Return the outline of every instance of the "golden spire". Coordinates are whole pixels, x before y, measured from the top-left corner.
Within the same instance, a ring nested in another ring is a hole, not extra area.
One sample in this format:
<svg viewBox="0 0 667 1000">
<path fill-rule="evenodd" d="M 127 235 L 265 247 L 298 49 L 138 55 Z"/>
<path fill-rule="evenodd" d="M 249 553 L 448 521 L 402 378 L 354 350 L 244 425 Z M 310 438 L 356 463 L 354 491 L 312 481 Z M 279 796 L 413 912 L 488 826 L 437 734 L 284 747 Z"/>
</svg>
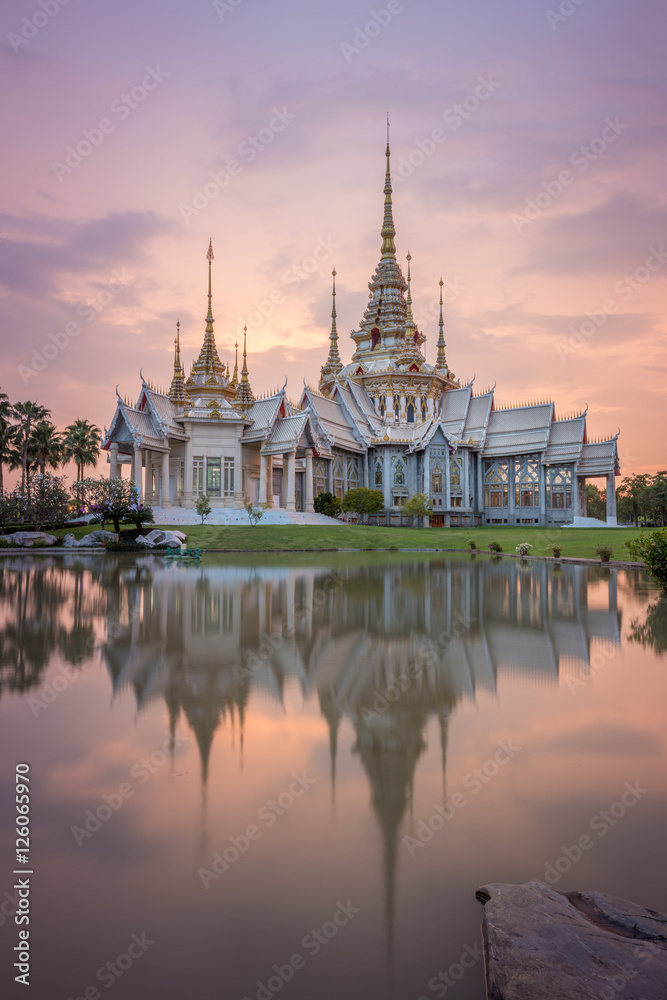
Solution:
<svg viewBox="0 0 667 1000">
<path fill-rule="evenodd" d="M 235 366 L 231 382 L 230 383 L 230 388 L 233 387 L 235 388 L 238 384 L 238 341 L 235 344 Z"/>
<path fill-rule="evenodd" d="M 444 284 L 441 277 L 439 284 L 440 288 L 440 294 L 439 303 L 440 307 L 439 322 L 439 332 L 437 344 L 437 357 L 435 370 L 446 374 L 448 369 L 445 354 L 444 325 L 443 314 L 443 300 L 442 289 Z"/>
<path fill-rule="evenodd" d="M 237 388 L 234 400 L 234 404 L 246 409 L 254 402 L 254 398 L 248 377 L 246 340 L 247 334 L 247 324 L 244 328 L 243 357 L 243 364 L 241 374 L 241 380 Z"/>
<path fill-rule="evenodd" d="M 176 323 L 177 331 L 174 341 L 174 361 L 172 381 L 168 395 L 172 402 L 177 403 L 187 402 L 187 398 L 184 389 L 185 383 L 184 370 L 181 363 L 180 354 L 180 320 Z"/>
<path fill-rule="evenodd" d="M 213 329 L 214 319 L 212 313 L 212 288 L 211 265 L 214 258 L 212 246 L 212 240 L 210 240 L 206 258 L 208 262 L 208 307 L 203 345 L 198 358 L 194 365 L 194 374 L 207 379 L 215 379 L 224 376 L 225 372 L 217 351 Z"/>
<path fill-rule="evenodd" d="M 411 272 L 410 268 L 411 256 L 409 250 L 406 257 L 407 263 L 407 286 L 406 309 L 407 316 L 406 329 L 406 335 L 408 330 L 412 332 L 415 328 L 412 312 L 411 281 Z"/>
<path fill-rule="evenodd" d="M 383 240 L 381 251 L 382 258 L 390 257 L 395 259 L 396 248 L 394 240 L 395 234 L 395 230 L 392 211 L 392 190 L 390 168 L 389 121 L 389 116 L 387 112 L 387 133 L 386 158 L 386 169 L 384 191 L 385 196 L 384 209 L 384 216 L 381 234 Z"/>
<path fill-rule="evenodd" d="M 320 383 L 320 388 L 322 388 L 332 381 L 338 373 L 342 370 L 343 366 L 339 353 L 338 346 L 338 338 L 336 322 L 337 315 L 335 301 L 336 292 L 335 279 L 337 273 L 334 266 L 332 273 L 332 307 L 331 316 L 332 320 L 330 338 L 330 348 L 326 363 L 321 369 Z"/>
</svg>

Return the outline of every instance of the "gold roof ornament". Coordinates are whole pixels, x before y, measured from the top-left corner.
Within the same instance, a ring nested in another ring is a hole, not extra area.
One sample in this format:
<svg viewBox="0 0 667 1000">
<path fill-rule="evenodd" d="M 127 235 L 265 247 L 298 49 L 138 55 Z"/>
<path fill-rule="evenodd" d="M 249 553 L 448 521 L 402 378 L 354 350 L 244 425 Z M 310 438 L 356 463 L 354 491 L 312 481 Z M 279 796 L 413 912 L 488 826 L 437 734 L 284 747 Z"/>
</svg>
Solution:
<svg viewBox="0 0 667 1000">
<path fill-rule="evenodd" d="M 251 406 L 255 399 L 248 378 L 249 374 L 247 366 L 247 324 L 244 328 L 243 355 L 243 364 L 241 374 L 241 380 L 237 387 L 234 399 L 234 405 L 238 406 L 245 410 Z"/>
<path fill-rule="evenodd" d="M 230 384 L 230 388 L 236 388 L 238 384 L 238 341 L 235 344 L 235 366 L 234 370 Z"/>
<path fill-rule="evenodd" d="M 448 368 L 445 353 L 444 327 L 443 312 L 443 296 L 442 291 L 444 282 L 441 276 L 439 283 L 440 289 L 439 306 L 440 310 L 439 315 L 439 332 L 437 344 L 437 355 L 435 371 L 447 374 Z"/>
<path fill-rule="evenodd" d="M 383 223 L 381 234 L 383 241 L 381 251 L 382 258 L 391 258 L 395 259 L 396 249 L 394 239 L 396 232 L 393 219 L 392 194 L 391 174 L 390 171 L 389 115 L 387 112 L 387 140 L 385 156 L 386 156 L 386 167 L 384 191 L 385 198 L 384 203 L 384 212 Z"/>
<path fill-rule="evenodd" d="M 336 293 L 335 278 L 337 273 L 335 267 L 332 270 L 332 301 L 330 343 L 329 353 L 325 364 L 321 369 L 321 374 L 319 384 L 320 389 L 327 388 L 339 373 L 343 367 L 338 348 L 338 338 L 336 322 L 337 317 L 335 299 Z"/>
<path fill-rule="evenodd" d="M 173 375 L 171 384 L 168 395 L 172 402 L 176 404 L 181 404 L 187 402 L 187 397 L 185 391 L 185 383 L 184 370 L 181 363 L 180 352 L 180 320 L 178 320 L 176 325 L 177 329 L 176 336 L 174 340 L 174 358 Z"/>
</svg>

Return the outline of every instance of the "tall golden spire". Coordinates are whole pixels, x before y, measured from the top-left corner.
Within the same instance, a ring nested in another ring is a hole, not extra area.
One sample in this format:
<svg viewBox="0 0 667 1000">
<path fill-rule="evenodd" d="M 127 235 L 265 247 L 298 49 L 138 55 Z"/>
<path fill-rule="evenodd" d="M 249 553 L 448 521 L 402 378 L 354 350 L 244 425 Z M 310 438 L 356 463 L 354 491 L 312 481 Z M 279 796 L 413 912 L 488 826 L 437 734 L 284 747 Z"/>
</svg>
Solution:
<svg viewBox="0 0 667 1000">
<path fill-rule="evenodd" d="M 230 384 L 230 388 L 235 388 L 238 384 L 238 341 L 235 344 L 235 366 L 232 378 Z"/>
<path fill-rule="evenodd" d="M 184 370 L 181 363 L 180 354 L 180 321 L 177 321 L 177 332 L 174 341 L 175 350 L 174 355 L 173 375 L 169 393 L 169 397 L 173 403 L 182 403 L 188 401 L 184 390 L 185 382 Z"/>
<path fill-rule="evenodd" d="M 325 365 L 321 367 L 320 388 L 323 388 L 333 380 L 343 367 L 338 348 L 338 338 L 336 322 L 336 308 L 335 299 L 336 293 L 335 278 L 337 273 L 334 266 L 332 273 L 332 300 L 330 346 L 328 357 Z"/>
<path fill-rule="evenodd" d="M 439 307 L 440 305 L 439 324 L 439 332 L 437 344 L 437 358 L 435 367 L 435 371 L 447 374 L 448 368 L 445 355 L 444 327 L 443 312 L 443 300 L 442 289 L 444 284 L 442 278 L 439 281 L 440 290 Z"/>
<path fill-rule="evenodd" d="M 406 309 L 407 320 L 406 321 L 406 333 L 413 333 L 415 328 L 412 312 L 411 281 L 411 272 L 410 268 L 411 256 L 409 250 L 406 257 L 407 263 L 407 286 Z"/>
<path fill-rule="evenodd" d="M 384 191 L 385 196 L 384 207 L 384 216 L 381 234 L 383 240 L 381 251 L 382 258 L 391 258 L 395 259 L 396 249 L 394 239 L 396 230 L 394 226 L 392 210 L 392 190 L 390 168 L 389 120 L 389 116 L 387 112 L 387 132 L 386 157 L 386 169 Z"/>
<path fill-rule="evenodd" d="M 194 366 L 195 373 L 206 380 L 212 378 L 215 382 L 216 377 L 224 377 L 225 372 L 217 351 L 213 328 L 214 320 L 212 312 L 212 282 L 211 267 L 214 257 L 212 245 L 212 240 L 210 240 L 206 258 L 208 262 L 208 309 L 207 313 L 204 339 L 200 354 Z"/>
<path fill-rule="evenodd" d="M 254 397 L 248 378 L 246 336 L 247 338 L 247 326 L 244 326 L 243 359 L 243 364 L 241 374 L 241 380 L 237 388 L 234 400 L 234 404 L 244 408 L 250 407 L 254 401 Z"/>
</svg>

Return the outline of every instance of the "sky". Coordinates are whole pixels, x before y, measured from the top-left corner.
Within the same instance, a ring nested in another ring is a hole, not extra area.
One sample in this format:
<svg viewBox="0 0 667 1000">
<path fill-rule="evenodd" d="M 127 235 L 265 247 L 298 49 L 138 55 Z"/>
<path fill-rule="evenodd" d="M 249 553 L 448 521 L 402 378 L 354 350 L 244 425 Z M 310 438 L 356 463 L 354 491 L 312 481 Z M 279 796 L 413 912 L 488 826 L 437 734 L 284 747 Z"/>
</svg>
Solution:
<svg viewBox="0 0 667 1000">
<path fill-rule="evenodd" d="M 290 399 L 299 400 L 304 378 L 315 386 L 328 351 L 332 270 L 335 265 L 341 357 L 348 362 L 380 252 L 387 112 L 390 122 L 397 254 L 402 264 L 411 252 L 414 316 L 426 336 L 425 359 L 435 363 L 440 276 L 444 280 L 447 360 L 455 374 L 481 390 L 496 383 L 496 404 L 553 398 L 558 416 L 588 409 L 589 439 L 617 433 L 623 475 L 665 469 L 667 206 L 664 191 L 666 139 L 664 44 L 667 8 L 662 0 L 512 0 L 390 0 L 317 3 L 300 0 L 200 0 L 190 3 L 117 0 L 7 0 L 0 14 L 0 65 L 4 182 L 0 191 L 0 283 L 2 308 L 0 387 L 12 401 L 34 399 L 49 408 L 58 427 L 81 417 L 108 427 L 115 408 L 115 391 L 136 400 L 142 375 L 158 386 L 170 385 L 177 319 L 186 372 L 201 346 L 206 312 L 207 244 L 213 240 L 213 311 L 220 358 L 234 366 L 234 348 L 247 324 L 250 382 L 256 395 L 287 383 Z"/>
</svg>

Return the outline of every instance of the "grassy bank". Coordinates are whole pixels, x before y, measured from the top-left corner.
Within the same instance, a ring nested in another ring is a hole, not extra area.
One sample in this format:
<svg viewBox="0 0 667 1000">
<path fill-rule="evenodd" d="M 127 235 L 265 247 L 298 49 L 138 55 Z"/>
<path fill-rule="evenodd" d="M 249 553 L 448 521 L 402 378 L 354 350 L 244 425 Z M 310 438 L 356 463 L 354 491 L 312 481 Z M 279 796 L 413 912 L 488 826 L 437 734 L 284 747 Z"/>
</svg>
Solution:
<svg viewBox="0 0 667 1000">
<path fill-rule="evenodd" d="M 628 553 L 623 542 L 638 537 L 639 529 L 631 528 L 569 529 L 532 527 L 528 526 L 427 529 L 368 527 L 354 525 L 310 526 L 264 525 L 253 526 L 216 526 L 202 525 L 172 526 L 176 530 L 186 531 L 188 544 L 208 550 L 281 551 L 344 549 L 388 549 L 394 546 L 399 549 L 467 549 L 469 538 L 473 538 L 479 550 L 488 550 L 489 541 L 497 541 L 505 552 L 514 553 L 516 544 L 527 541 L 533 545 L 532 555 L 552 556 L 551 545 L 559 545 L 563 557 L 596 558 L 595 549 L 599 544 L 613 547 L 613 559 L 628 560 Z M 77 538 L 96 527 L 71 529 Z"/>
</svg>

